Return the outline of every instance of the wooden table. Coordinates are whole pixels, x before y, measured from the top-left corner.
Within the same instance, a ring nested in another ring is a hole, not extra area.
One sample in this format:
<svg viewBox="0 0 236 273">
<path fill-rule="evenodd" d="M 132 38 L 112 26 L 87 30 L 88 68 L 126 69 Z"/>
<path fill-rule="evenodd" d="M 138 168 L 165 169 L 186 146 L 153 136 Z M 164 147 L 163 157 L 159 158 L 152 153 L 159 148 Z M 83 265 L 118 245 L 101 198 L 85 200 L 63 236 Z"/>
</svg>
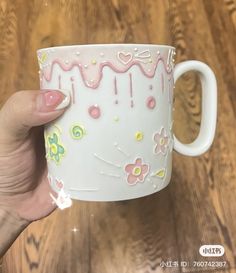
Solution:
<svg viewBox="0 0 236 273">
<path fill-rule="evenodd" d="M 172 44 L 177 48 L 177 62 L 192 59 L 197 59 L 208 63 L 216 73 L 219 91 L 219 107 L 217 132 L 213 147 L 203 156 L 192 158 L 174 154 L 172 181 L 168 187 L 157 194 L 131 201 L 111 203 L 103 203 L 75 202 L 73 207 L 64 211 L 57 211 L 46 219 L 34 223 L 24 231 L 5 256 L 1 268 L 3 273 L 65 273 L 119 273 L 174 272 L 209 272 L 216 268 L 209 265 L 202 267 L 160 267 L 161 262 L 174 261 L 226 261 L 226 266 L 216 272 L 236 272 L 236 99 L 236 0 L 145 0 L 37 0 L 33 1 L 21 0 L 0 0 L 0 103 L 18 89 L 38 89 L 38 70 L 35 50 L 39 48 L 57 45 L 89 43 L 149 43 Z M 178 81 L 175 91 L 175 133 L 182 141 L 191 142 L 198 133 L 201 114 L 201 88 L 197 74 L 187 73 Z M 202 244 L 222 244 L 225 249 L 225 255 L 220 258 L 202 258 L 197 251 Z"/>
</svg>

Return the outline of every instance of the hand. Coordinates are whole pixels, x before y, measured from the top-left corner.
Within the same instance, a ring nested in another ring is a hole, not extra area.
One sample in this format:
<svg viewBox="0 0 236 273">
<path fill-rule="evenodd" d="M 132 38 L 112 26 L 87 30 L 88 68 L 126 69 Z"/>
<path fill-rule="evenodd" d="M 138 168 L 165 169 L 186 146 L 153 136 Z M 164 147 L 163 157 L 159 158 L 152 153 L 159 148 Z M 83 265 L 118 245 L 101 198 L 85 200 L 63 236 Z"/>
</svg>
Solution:
<svg viewBox="0 0 236 273">
<path fill-rule="evenodd" d="M 43 128 L 41 125 L 45 124 L 61 116 L 69 102 L 69 98 L 64 96 L 61 92 L 55 90 L 42 92 L 38 91 L 20 91 L 11 96 L 0 111 L 0 127 L 1 131 L 0 136 L 0 209 L 5 208 L 12 213 L 15 213 L 19 218 L 30 222 L 44 217 L 50 214 L 56 208 L 48 192 L 52 192 L 48 184 L 43 135 Z"/>
</svg>

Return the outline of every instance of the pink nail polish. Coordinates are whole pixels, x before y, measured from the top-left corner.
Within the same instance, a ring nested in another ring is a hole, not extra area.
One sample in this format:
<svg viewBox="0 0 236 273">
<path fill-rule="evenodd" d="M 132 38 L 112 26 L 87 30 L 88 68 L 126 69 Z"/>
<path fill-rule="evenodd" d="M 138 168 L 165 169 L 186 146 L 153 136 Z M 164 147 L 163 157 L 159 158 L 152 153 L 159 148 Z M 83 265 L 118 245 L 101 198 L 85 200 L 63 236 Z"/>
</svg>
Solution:
<svg viewBox="0 0 236 273">
<path fill-rule="evenodd" d="M 65 95 L 62 93 L 58 91 L 50 90 L 46 91 L 42 91 L 38 96 L 37 101 L 37 107 L 40 112 L 49 112 L 55 110 L 59 104 L 61 104 L 65 98 Z"/>
<path fill-rule="evenodd" d="M 48 107 L 55 107 L 62 102 L 65 97 L 64 96 L 62 93 L 54 91 L 47 91 L 49 92 L 45 92 L 44 96 L 45 100 L 45 105 Z"/>
</svg>

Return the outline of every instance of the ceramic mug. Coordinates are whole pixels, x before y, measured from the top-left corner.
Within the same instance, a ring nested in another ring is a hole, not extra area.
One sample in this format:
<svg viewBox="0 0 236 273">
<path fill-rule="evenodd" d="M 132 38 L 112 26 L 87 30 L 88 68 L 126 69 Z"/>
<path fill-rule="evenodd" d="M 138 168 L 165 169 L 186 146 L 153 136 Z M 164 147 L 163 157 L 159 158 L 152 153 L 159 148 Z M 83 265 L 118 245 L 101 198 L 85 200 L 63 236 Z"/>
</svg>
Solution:
<svg viewBox="0 0 236 273">
<path fill-rule="evenodd" d="M 215 76 L 211 69 L 204 63 L 197 61 L 185 61 L 174 66 L 175 48 L 171 46 L 144 44 L 98 44 L 94 45 L 85 45 L 65 46 L 39 49 L 37 53 L 40 67 L 40 89 L 59 89 L 66 95 L 65 104 L 70 98 L 70 104 L 63 116 L 48 125 L 45 129 L 46 156 L 48 165 L 48 179 L 53 190 L 57 192 L 63 203 L 66 198 L 94 201 L 109 201 L 126 200 L 145 196 L 159 191 L 168 185 L 171 177 L 173 149 L 182 154 L 190 156 L 196 156 L 205 152 L 212 144 L 215 132 L 217 107 L 217 89 Z M 182 144 L 172 133 L 173 122 L 172 112 L 173 108 L 173 92 L 174 84 L 181 75 L 192 70 L 199 74 L 202 86 L 202 115 L 199 135 L 192 144 Z"/>
</svg>

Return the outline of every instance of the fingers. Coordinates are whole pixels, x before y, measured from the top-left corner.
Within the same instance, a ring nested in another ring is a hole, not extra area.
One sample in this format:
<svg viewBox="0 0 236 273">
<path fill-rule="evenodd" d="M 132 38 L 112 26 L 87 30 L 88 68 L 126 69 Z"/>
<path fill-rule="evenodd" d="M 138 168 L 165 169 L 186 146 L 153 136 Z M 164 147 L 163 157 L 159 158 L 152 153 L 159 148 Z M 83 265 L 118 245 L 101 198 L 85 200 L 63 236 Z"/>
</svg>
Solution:
<svg viewBox="0 0 236 273">
<path fill-rule="evenodd" d="M 9 140 L 7 141 L 21 140 L 25 138 L 28 134 L 29 130 L 33 127 L 45 124 L 57 118 L 62 115 L 65 109 L 70 103 L 70 97 L 64 91 L 54 90 L 34 91 L 21 91 L 17 92 L 11 96 L 0 111 L 0 124 L 1 132 L 0 137 Z"/>
<path fill-rule="evenodd" d="M 22 199 L 22 200 L 16 209 L 20 217 L 31 222 L 31 221 L 35 221 L 45 217 L 52 213 L 57 207 L 55 203 L 52 202 L 52 198 L 50 197 L 49 193 L 53 193 L 53 195 L 58 195 L 52 189 L 49 184 L 46 175 L 44 175 L 44 179 L 34 191 L 29 193 L 28 194 L 27 198 Z"/>
</svg>

